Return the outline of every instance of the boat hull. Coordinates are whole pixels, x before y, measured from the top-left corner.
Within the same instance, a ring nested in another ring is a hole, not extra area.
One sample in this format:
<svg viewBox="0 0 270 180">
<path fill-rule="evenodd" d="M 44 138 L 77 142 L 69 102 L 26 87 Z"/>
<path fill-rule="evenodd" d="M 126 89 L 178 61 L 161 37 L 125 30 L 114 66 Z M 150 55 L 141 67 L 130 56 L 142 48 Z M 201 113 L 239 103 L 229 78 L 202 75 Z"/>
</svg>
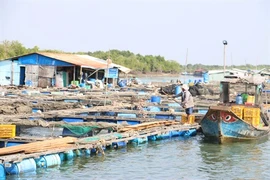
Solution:
<svg viewBox="0 0 270 180">
<path fill-rule="evenodd" d="M 222 141 L 238 140 L 257 139 L 261 137 L 263 137 L 269 134 L 269 127 L 254 127 L 253 125 L 246 122 L 233 113 L 228 107 L 220 107 L 216 108 L 214 107 L 210 107 L 208 111 L 204 117 L 201 121 L 201 127 L 203 132 L 205 136 L 218 138 Z"/>
</svg>

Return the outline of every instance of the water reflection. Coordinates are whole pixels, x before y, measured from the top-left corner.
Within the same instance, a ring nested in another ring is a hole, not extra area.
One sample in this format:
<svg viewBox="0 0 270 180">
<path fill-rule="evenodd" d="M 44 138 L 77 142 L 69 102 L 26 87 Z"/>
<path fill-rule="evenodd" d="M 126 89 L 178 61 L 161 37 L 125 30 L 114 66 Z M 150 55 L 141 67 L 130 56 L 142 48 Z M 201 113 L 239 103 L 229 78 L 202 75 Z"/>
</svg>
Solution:
<svg viewBox="0 0 270 180">
<path fill-rule="evenodd" d="M 209 139 L 203 138 L 200 144 L 200 155 L 202 159 L 202 162 L 199 167 L 199 171 L 203 173 L 207 174 L 208 178 L 216 178 L 220 176 L 225 177 L 229 179 L 243 178 L 260 179 L 264 179 L 269 176 L 269 173 L 265 174 L 264 172 L 268 172 L 269 165 L 268 164 L 269 157 L 266 159 L 262 158 L 266 152 L 262 150 L 262 146 L 267 142 L 268 144 L 268 137 L 258 140 L 247 141 L 235 142 L 231 142 L 220 144 L 217 142 L 209 141 Z M 269 152 L 269 144 L 267 148 Z"/>
<path fill-rule="evenodd" d="M 190 138 L 175 138 L 136 145 L 132 144 L 125 148 L 116 150 L 114 149 L 109 149 L 105 151 L 106 155 L 102 156 L 98 155 L 78 158 L 65 162 L 59 167 L 42 170 L 35 175 L 21 174 L 19 179 L 63 179 L 67 180 L 76 179 L 193 179 L 257 179 L 270 179 L 269 171 L 270 169 L 270 142 L 267 138 L 255 141 L 249 141 L 220 144 L 214 141 L 210 141 L 200 134 Z"/>
</svg>

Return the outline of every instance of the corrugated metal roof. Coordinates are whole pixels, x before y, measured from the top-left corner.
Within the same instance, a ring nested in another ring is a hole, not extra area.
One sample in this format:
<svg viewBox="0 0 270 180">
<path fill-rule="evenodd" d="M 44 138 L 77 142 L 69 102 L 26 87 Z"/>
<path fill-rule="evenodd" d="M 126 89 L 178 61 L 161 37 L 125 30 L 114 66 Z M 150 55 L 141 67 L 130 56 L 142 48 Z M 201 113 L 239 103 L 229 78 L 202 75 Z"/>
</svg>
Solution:
<svg viewBox="0 0 270 180">
<path fill-rule="evenodd" d="M 265 77 L 263 77 L 259 75 L 255 75 L 253 76 L 249 76 L 234 78 L 233 79 L 229 78 L 224 78 L 226 79 L 222 80 L 222 82 L 237 83 L 252 84 L 258 85 L 263 83 L 264 81 L 265 83 Z"/>
<path fill-rule="evenodd" d="M 20 57 L 32 54 L 38 54 L 52 58 L 62 61 L 70 63 L 75 65 L 92 68 L 93 69 L 106 69 L 107 67 L 107 63 L 105 60 L 97 58 L 92 56 L 86 55 L 62 53 L 44 52 L 36 52 L 38 53 L 34 53 L 26 54 L 24 55 L 11 58 L 12 60 L 17 59 Z M 128 73 L 132 70 L 130 69 L 125 67 L 117 64 L 111 63 L 109 67 L 109 68 L 114 67 L 116 67 L 121 71 L 125 73 Z"/>
<path fill-rule="evenodd" d="M 103 69 L 107 68 L 107 66 L 106 62 L 104 61 L 105 63 L 99 62 L 93 59 L 84 57 L 85 56 L 74 54 L 59 53 L 43 52 L 39 52 L 36 54 L 38 54 L 52 58 L 63 61 L 76 65 L 83 66 L 85 66 L 97 69 Z"/>
<path fill-rule="evenodd" d="M 116 67 L 121 71 L 125 73 L 128 73 L 132 70 L 128 68 L 114 63 L 111 63 L 109 67 L 112 68 L 112 67 Z M 78 55 L 78 56 L 89 59 L 90 60 L 96 61 L 101 63 L 105 63 L 107 67 L 107 61 L 106 61 L 102 59 L 97 58 L 92 56 L 86 55 Z"/>
</svg>

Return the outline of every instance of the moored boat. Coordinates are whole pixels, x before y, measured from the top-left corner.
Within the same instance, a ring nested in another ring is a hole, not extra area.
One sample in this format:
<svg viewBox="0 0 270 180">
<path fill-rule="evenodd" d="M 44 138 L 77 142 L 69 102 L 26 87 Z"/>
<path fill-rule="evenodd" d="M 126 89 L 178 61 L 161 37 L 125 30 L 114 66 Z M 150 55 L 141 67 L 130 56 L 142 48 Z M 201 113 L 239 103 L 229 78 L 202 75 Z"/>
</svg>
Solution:
<svg viewBox="0 0 270 180">
<path fill-rule="evenodd" d="M 220 142 L 235 140 L 257 139 L 268 135 L 270 131 L 270 128 L 267 116 L 265 115 L 263 107 L 261 101 L 261 91 L 262 93 L 261 85 L 263 81 L 259 78 L 251 77 L 248 79 L 226 79 L 223 81 L 221 81 L 220 88 L 221 91 L 220 96 L 220 103 L 216 106 L 210 106 L 208 111 L 201 121 L 201 127 L 203 132 L 205 136 L 217 138 Z M 235 86 L 239 86 L 236 88 L 242 88 L 245 90 L 238 92 L 243 95 L 236 97 L 236 101 L 231 101 L 232 94 L 231 91 Z"/>
</svg>

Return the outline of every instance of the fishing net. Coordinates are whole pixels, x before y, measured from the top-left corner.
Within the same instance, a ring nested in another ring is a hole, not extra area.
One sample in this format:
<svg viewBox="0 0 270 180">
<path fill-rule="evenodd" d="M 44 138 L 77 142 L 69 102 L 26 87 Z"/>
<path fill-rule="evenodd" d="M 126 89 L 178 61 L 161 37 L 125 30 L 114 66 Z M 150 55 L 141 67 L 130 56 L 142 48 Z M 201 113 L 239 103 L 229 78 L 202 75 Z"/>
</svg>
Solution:
<svg viewBox="0 0 270 180">
<path fill-rule="evenodd" d="M 73 133 L 74 134 L 78 136 L 81 136 L 87 134 L 94 129 L 97 129 L 102 127 L 96 126 L 79 126 L 75 125 L 77 126 L 65 124 L 63 125 L 62 126 L 62 127 L 67 129 Z"/>
</svg>

